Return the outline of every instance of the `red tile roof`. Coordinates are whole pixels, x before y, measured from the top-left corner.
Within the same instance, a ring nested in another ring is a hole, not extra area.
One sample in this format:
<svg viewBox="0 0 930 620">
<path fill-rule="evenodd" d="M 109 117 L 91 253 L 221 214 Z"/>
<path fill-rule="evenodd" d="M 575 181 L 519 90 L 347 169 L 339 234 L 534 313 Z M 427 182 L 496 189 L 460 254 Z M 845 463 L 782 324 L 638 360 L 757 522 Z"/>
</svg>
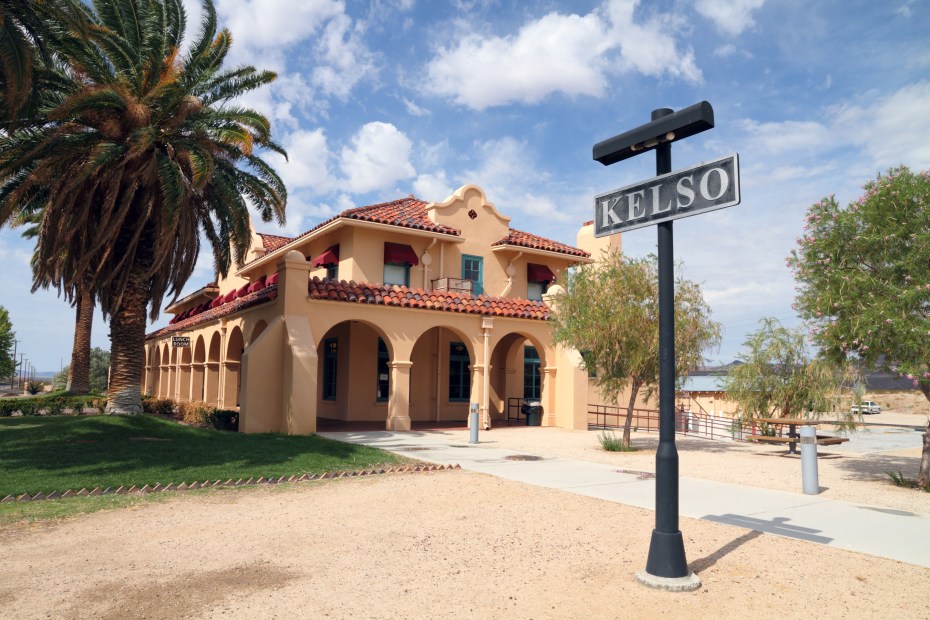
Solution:
<svg viewBox="0 0 930 620">
<path fill-rule="evenodd" d="M 203 323 L 218 319 L 251 307 L 274 300 L 278 294 L 278 285 L 275 283 L 241 297 L 232 300 L 215 307 L 190 316 L 167 326 L 161 329 L 146 335 L 146 341 L 179 331 L 191 329 Z"/>
<path fill-rule="evenodd" d="M 412 196 L 389 202 L 346 210 L 340 213 L 339 217 L 386 224 L 459 236 L 461 231 L 451 227 L 435 223 L 429 218 L 425 209 L 427 203 Z"/>
<path fill-rule="evenodd" d="M 289 243 L 294 240 L 293 238 L 280 236 L 264 233 L 258 233 L 262 240 L 264 249 L 268 252 L 271 252 Z"/>
<path fill-rule="evenodd" d="M 543 302 L 522 299 L 490 297 L 483 295 L 473 296 L 449 292 L 429 292 L 423 289 L 398 286 L 387 286 L 369 283 L 359 284 L 353 281 L 337 281 L 315 277 L 309 281 L 309 296 L 311 300 L 323 300 L 413 308 L 491 316 L 544 320 L 549 318 L 549 309 Z"/>
<path fill-rule="evenodd" d="M 590 253 L 574 247 L 529 233 L 513 229 L 511 229 L 505 238 L 491 244 L 493 246 L 497 246 L 510 245 L 530 248 L 565 254 L 578 257 L 589 258 Z"/>
</svg>

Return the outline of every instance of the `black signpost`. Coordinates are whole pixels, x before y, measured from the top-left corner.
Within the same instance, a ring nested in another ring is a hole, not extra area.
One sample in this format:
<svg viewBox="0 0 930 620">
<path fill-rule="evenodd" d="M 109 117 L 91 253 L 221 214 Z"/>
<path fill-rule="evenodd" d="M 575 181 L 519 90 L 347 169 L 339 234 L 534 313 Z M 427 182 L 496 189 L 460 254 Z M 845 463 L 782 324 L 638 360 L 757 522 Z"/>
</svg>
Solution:
<svg viewBox="0 0 930 620">
<path fill-rule="evenodd" d="M 675 392 L 673 219 L 734 205 L 739 203 L 738 159 L 735 155 L 671 174 L 671 143 L 714 127 L 713 108 L 704 101 L 675 112 L 667 108 L 653 110 L 651 122 L 597 144 L 593 149 L 593 158 L 606 166 L 651 150 L 656 152 L 656 178 L 595 197 L 595 224 L 597 237 L 658 223 L 659 383 L 660 433 L 656 459 L 656 514 L 645 571 L 635 574 L 638 580 L 648 586 L 675 591 L 689 591 L 701 586 L 700 578 L 688 570 L 682 535 L 679 529 L 679 470 L 675 434 L 674 396 Z"/>
</svg>

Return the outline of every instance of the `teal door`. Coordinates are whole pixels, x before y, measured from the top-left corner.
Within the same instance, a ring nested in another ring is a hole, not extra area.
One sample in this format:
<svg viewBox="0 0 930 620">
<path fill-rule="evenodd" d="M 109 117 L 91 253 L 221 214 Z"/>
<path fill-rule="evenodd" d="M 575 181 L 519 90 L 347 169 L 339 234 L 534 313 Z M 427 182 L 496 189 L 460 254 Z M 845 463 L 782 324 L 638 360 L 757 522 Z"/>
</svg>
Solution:
<svg viewBox="0 0 930 620">
<path fill-rule="evenodd" d="M 471 255 L 462 255 L 462 278 L 473 281 L 473 294 L 478 295 L 483 294 L 483 258 Z"/>
</svg>

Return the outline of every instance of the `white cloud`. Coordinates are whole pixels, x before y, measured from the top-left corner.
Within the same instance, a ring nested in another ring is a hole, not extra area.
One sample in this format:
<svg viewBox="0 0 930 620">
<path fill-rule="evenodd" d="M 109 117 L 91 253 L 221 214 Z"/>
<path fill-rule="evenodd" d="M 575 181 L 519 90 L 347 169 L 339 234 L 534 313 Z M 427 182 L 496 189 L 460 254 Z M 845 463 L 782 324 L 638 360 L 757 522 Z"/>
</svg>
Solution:
<svg viewBox="0 0 930 620">
<path fill-rule="evenodd" d="M 740 34 L 755 23 L 751 13 L 763 5 L 764 0 L 697 0 L 695 8 L 698 13 L 711 20 L 719 29 L 728 34 L 735 36 Z"/>
<path fill-rule="evenodd" d="M 738 126 L 747 133 L 750 141 L 757 147 L 769 154 L 781 154 L 800 151 L 809 152 L 823 148 L 823 145 L 835 143 L 835 135 L 828 127 L 820 123 L 812 121 L 789 121 L 762 123 L 750 120 L 738 121 Z"/>
<path fill-rule="evenodd" d="M 449 183 L 443 170 L 433 174 L 419 174 L 413 184 L 414 194 L 423 200 L 439 202 L 451 195 L 454 190 Z"/>
<path fill-rule="evenodd" d="M 257 48 L 283 47 L 311 37 L 325 21 L 344 14 L 345 7 L 343 2 L 336 0 L 217 0 L 217 10 L 221 26 L 228 27 L 235 36 L 234 44 Z"/>
<path fill-rule="evenodd" d="M 351 90 L 361 79 L 374 70 L 374 56 L 365 46 L 361 37 L 363 33 L 360 28 L 353 28 L 351 19 L 344 13 L 333 18 L 327 25 L 317 46 L 319 60 L 322 64 L 313 70 L 313 83 L 319 87 L 324 94 L 345 99 Z"/>
<path fill-rule="evenodd" d="M 363 126 L 353 138 L 351 146 L 344 146 L 340 155 L 340 165 L 345 178 L 343 185 L 347 191 L 354 193 L 363 193 L 374 190 L 388 188 L 396 182 L 414 177 L 416 173 L 410 161 L 412 145 L 408 137 L 391 123 L 371 122 Z"/>
<path fill-rule="evenodd" d="M 835 134 L 848 137 L 850 142 L 862 148 L 869 154 L 874 165 L 884 168 L 903 163 L 915 169 L 927 169 L 930 165 L 930 117 L 927 113 L 927 103 L 930 99 L 930 82 L 924 81 L 906 86 L 868 106 L 846 105 L 829 111 L 834 117 L 833 123 Z"/>
<path fill-rule="evenodd" d="M 732 56 L 738 49 L 732 44 L 726 44 L 715 49 L 713 53 L 715 57 L 723 58 L 727 58 Z"/>
<path fill-rule="evenodd" d="M 526 144 L 511 137 L 507 137 L 497 140 L 492 140 L 476 146 L 476 153 L 483 158 L 478 168 L 466 171 L 464 175 L 464 182 L 478 184 L 485 192 L 489 200 L 503 213 L 521 212 L 534 217 L 544 218 L 545 221 L 573 221 L 573 217 L 564 210 L 560 209 L 553 198 L 554 192 L 548 177 L 528 154 L 529 150 Z"/>
<path fill-rule="evenodd" d="M 310 190 L 318 195 L 329 193 L 334 187 L 336 182 L 330 172 L 330 163 L 331 155 L 323 129 L 317 129 L 312 131 L 301 130 L 290 133 L 282 143 L 288 154 L 288 161 L 276 153 L 270 153 L 265 157 L 281 176 L 289 190 L 300 189 Z"/>
<path fill-rule="evenodd" d="M 401 98 L 409 114 L 413 116 L 420 117 L 425 116 L 430 114 L 430 111 L 418 105 L 414 102 L 406 98 Z"/>
<path fill-rule="evenodd" d="M 553 12 L 523 25 L 515 35 L 490 36 L 485 32 L 466 32 L 448 47 L 440 49 L 427 65 L 428 87 L 434 93 L 450 97 L 458 103 L 478 110 L 514 102 L 535 103 L 554 93 L 576 96 L 604 97 L 610 72 L 635 71 L 652 76 L 668 75 L 694 82 L 701 81 L 701 74 L 694 63 L 693 52 L 680 52 L 671 33 L 678 29 L 678 20 L 670 15 L 655 15 L 645 22 L 637 23 L 632 15 L 638 0 L 610 0 L 604 8 L 582 16 Z"/>
</svg>

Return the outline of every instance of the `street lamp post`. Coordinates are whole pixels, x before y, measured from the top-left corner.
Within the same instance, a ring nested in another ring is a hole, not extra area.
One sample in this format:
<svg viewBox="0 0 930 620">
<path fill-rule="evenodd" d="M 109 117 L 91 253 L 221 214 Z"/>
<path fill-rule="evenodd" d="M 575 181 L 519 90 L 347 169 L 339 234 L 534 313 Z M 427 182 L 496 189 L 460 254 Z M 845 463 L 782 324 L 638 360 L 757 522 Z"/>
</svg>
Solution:
<svg viewBox="0 0 930 620">
<path fill-rule="evenodd" d="M 656 494 L 655 527 L 652 533 L 645 571 L 635 574 L 638 580 L 648 586 L 675 591 L 687 591 L 701 587 L 700 579 L 688 570 L 682 534 L 679 528 L 679 466 L 675 435 L 674 393 L 675 385 L 673 220 L 658 221 L 658 225 L 659 388 L 660 432 L 656 460 Z M 604 165 L 609 165 L 651 150 L 656 152 L 656 176 L 661 177 L 671 172 L 671 143 L 714 127 L 713 109 L 708 102 L 704 101 L 675 112 L 667 107 L 652 111 L 651 122 L 597 144 L 593 149 L 593 158 Z M 619 232 L 629 221 L 620 222 L 624 216 L 632 220 L 635 216 L 633 191 L 626 197 L 619 189 L 599 206 L 596 198 L 596 223 L 599 208 L 603 230 L 598 236 Z M 618 214 L 615 209 L 621 209 L 625 197 L 627 206 L 626 215 Z"/>
</svg>

